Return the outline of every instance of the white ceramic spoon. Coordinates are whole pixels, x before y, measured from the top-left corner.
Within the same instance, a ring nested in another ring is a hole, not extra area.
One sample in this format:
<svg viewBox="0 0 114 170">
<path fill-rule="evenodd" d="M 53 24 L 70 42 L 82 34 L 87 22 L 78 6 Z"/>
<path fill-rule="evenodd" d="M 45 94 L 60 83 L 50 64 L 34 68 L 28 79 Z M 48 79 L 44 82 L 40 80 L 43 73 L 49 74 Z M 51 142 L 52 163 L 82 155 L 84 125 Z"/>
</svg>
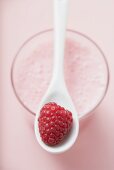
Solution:
<svg viewBox="0 0 114 170">
<path fill-rule="evenodd" d="M 66 25 L 67 14 L 68 0 L 54 0 L 54 30 L 55 40 L 54 57 L 53 74 L 51 82 L 47 91 L 39 105 L 39 106 L 35 119 L 35 124 L 34 129 L 35 127 L 35 133 L 37 140 L 42 147 L 43 148 L 47 151 L 53 153 L 60 153 L 64 152 L 70 148 L 75 142 L 77 138 L 79 130 L 79 125 L 77 113 L 74 106 L 70 96 L 67 90 L 66 85 L 64 79 L 64 54 L 65 39 Z M 60 105 L 72 112 L 73 116 L 73 124 L 72 129 L 70 133 L 66 139 L 58 145 L 54 146 L 49 146 L 44 143 L 41 139 L 39 132 L 38 125 L 38 119 L 40 111 L 44 104 L 48 103 L 49 102 L 55 102 Z"/>
</svg>

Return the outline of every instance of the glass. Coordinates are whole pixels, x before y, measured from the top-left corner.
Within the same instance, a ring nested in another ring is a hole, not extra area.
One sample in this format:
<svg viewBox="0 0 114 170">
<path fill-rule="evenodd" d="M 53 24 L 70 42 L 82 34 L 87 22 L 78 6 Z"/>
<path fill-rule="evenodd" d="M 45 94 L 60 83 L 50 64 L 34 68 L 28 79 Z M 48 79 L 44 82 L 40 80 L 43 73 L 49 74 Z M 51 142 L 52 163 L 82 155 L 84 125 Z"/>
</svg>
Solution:
<svg viewBox="0 0 114 170">
<path fill-rule="evenodd" d="M 109 82 L 109 71 L 107 61 L 102 51 L 95 42 L 85 35 L 79 32 L 72 30 L 67 30 L 66 42 L 65 59 L 65 78 L 68 88 L 70 94 L 74 103 L 79 114 L 79 119 L 89 115 L 101 102 L 106 94 Z M 51 79 L 53 56 L 53 30 L 49 29 L 38 33 L 33 36 L 26 41 L 20 48 L 17 53 L 13 61 L 11 71 L 11 80 L 14 91 L 17 98 L 24 108 L 28 110 L 31 114 L 35 115 L 37 110 L 38 104 L 44 94 L 45 93 Z"/>
</svg>

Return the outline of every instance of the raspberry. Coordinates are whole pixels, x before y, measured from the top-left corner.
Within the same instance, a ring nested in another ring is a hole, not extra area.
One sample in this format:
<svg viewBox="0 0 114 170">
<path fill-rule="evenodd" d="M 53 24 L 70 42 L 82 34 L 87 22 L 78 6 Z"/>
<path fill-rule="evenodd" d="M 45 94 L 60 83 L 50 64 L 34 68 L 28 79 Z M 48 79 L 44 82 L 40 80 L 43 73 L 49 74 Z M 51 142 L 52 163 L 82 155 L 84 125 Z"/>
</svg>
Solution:
<svg viewBox="0 0 114 170">
<path fill-rule="evenodd" d="M 50 103 L 45 104 L 40 111 L 40 115 L 38 120 L 38 124 L 40 135 L 42 139 L 42 140 L 45 144 L 53 146 L 59 144 L 65 137 L 69 132 L 71 129 L 73 121 L 72 114 L 71 112 L 60 106 L 55 103 L 50 102 Z"/>
</svg>

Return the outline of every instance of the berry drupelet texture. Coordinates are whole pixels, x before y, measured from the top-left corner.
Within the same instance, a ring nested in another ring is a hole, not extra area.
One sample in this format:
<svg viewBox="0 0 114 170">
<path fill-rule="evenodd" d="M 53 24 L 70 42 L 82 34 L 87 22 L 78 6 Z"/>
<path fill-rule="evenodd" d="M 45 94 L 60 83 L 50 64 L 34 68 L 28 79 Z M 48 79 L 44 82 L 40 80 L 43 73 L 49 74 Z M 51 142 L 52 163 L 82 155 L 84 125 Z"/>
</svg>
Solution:
<svg viewBox="0 0 114 170">
<path fill-rule="evenodd" d="M 55 103 L 50 102 L 50 103 L 45 104 L 40 111 L 40 115 L 38 120 L 38 124 L 40 135 L 42 139 L 43 142 L 48 145 L 53 146 L 59 144 L 65 137 L 69 132 L 71 130 L 73 121 L 72 114 L 72 113 L 59 105 Z"/>
</svg>

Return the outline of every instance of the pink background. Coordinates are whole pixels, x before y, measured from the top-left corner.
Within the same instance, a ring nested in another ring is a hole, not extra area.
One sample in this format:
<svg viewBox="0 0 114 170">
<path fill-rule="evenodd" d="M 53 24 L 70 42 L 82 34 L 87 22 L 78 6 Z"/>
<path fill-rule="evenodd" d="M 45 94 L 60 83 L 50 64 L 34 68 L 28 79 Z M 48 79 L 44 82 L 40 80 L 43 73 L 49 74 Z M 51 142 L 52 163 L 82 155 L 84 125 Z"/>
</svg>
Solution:
<svg viewBox="0 0 114 170">
<path fill-rule="evenodd" d="M 0 66 L 0 112 L 1 116 L 0 123 L 0 130 L 1 137 L 0 142 L 0 170 L 72 170 L 114 170 L 114 75 L 114 15 L 114 0 L 90 0 L 82 1 L 70 0 L 70 6 L 68 28 L 75 29 L 88 35 L 99 44 L 107 57 L 110 70 L 110 83 L 108 92 L 102 104 L 95 110 L 95 114 L 86 121 L 81 123 L 81 128 L 79 138 L 76 145 L 69 151 L 61 155 L 51 155 L 43 150 L 36 141 L 33 128 L 34 116 L 31 115 L 20 105 L 15 96 L 12 89 L 10 79 L 10 69 L 13 58 L 20 45 L 29 37 L 35 33 L 53 26 L 52 4 L 53 0 L 0 0 L 0 22 L 1 26 L 0 31 L 1 37 L 0 41 L 1 45 Z"/>
</svg>

